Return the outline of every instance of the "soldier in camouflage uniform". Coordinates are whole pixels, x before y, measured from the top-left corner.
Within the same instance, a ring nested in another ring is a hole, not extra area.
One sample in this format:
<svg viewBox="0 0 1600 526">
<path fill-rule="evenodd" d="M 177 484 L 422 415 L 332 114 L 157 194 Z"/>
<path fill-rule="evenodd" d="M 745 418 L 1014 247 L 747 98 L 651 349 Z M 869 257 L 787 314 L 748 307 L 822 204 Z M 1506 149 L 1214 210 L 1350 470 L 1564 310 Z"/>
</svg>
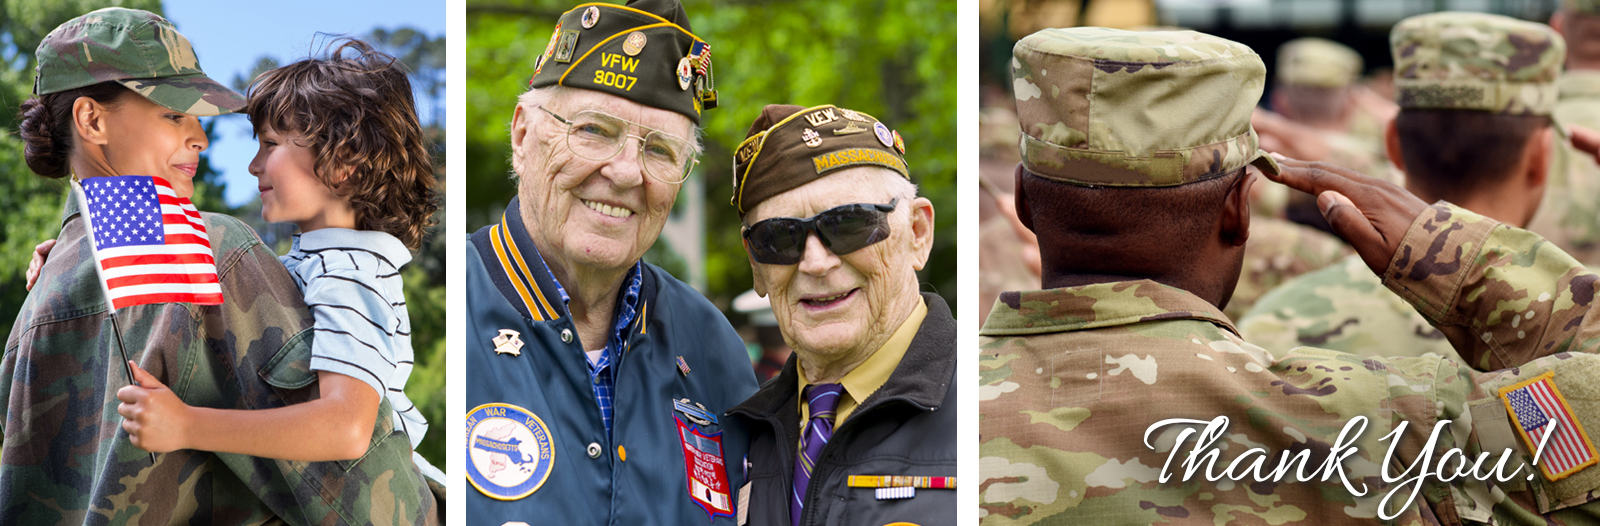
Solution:
<svg viewBox="0 0 1600 526">
<path fill-rule="evenodd" d="M 1547 122 L 1555 99 L 1551 96 L 1563 57 L 1563 39 L 1547 26 L 1492 15 L 1474 16 L 1453 14 L 1411 18 L 1395 26 L 1391 36 L 1397 69 L 1398 97 L 1402 110 L 1391 130 L 1390 144 L 1405 153 L 1409 190 L 1426 201 L 1446 199 L 1514 226 L 1525 226 L 1531 207 L 1545 194 L 1541 184 L 1550 140 Z M 1245 339 L 1277 352 L 1303 345 L 1363 354 L 1374 353 L 1389 356 L 1418 356 L 1430 352 L 1461 360 L 1442 335 L 1402 299 L 1385 289 L 1354 255 L 1342 263 L 1296 278 L 1270 293 L 1237 323 Z M 1515 90 L 1527 94 L 1507 100 L 1476 100 L 1430 96 L 1446 89 Z M 1439 126 L 1429 119 L 1478 118 L 1482 126 Z M 1429 143 L 1429 137 L 1400 129 L 1431 128 L 1440 140 Z M 1516 123 L 1499 120 L 1523 120 L 1527 136 L 1512 137 Z M 1472 164 L 1482 173 L 1470 175 L 1454 168 L 1452 164 Z M 1434 149 L 1438 142 L 1458 144 L 1454 149 Z M 1504 143 L 1501 150 L 1483 141 Z M 1513 37 L 1524 47 L 1512 49 Z"/>
<path fill-rule="evenodd" d="M 385 400 L 365 457 L 347 462 L 296 462 L 187 450 L 150 456 L 130 443 L 117 410 L 116 391 L 129 383 L 117 346 L 190 405 L 216 408 L 267 409 L 317 398 L 316 374 L 309 369 L 312 319 L 285 268 L 245 224 L 225 215 L 203 214 L 225 302 L 221 305 L 151 304 L 119 309 L 114 325 L 96 271 L 83 216 L 75 199 L 67 198 L 59 241 L 14 324 L 0 367 L 0 401 L 7 409 L 0 465 L 0 524 L 438 524 L 442 512 L 411 460 L 410 441 L 394 424 Z M 25 103 L 21 126 L 30 167 L 46 177 L 120 175 L 100 172 L 78 137 L 63 132 L 68 144 L 54 142 L 49 108 L 116 82 L 165 109 L 202 117 L 241 109 L 244 98 L 203 75 L 190 44 L 166 20 L 148 12 L 115 8 L 96 11 L 67 22 L 47 36 L 39 48 L 34 98 Z M 123 92 L 117 106 L 134 105 L 135 94 Z M 193 189 L 184 181 L 173 185 L 184 198 Z"/>
<path fill-rule="evenodd" d="M 1515 436 L 1498 389 L 1547 373 L 1573 394 L 1575 419 L 1591 428 L 1600 425 L 1600 410 L 1590 400 L 1600 364 L 1600 321 L 1589 315 L 1596 276 L 1537 236 L 1443 202 L 1431 207 L 1398 187 L 1336 166 L 1263 157 L 1247 119 L 1263 83 L 1264 67 L 1255 53 L 1236 43 L 1193 32 L 1135 34 L 1099 28 L 1044 30 L 1017 43 L 1014 59 L 1024 170 L 1019 176 L 1019 212 L 1040 237 L 1047 290 L 1003 293 L 982 330 L 980 363 L 980 516 L 991 525 L 1061 524 L 1248 523 L 1286 524 L 1373 523 L 1381 516 L 1400 524 L 1488 522 L 1530 524 L 1592 523 L 1595 467 L 1556 481 L 1541 475 L 1490 484 L 1471 477 L 1419 482 L 1421 498 L 1404 505 L 1408 489 L 1383 481 L 1381 468 L 1397 474 L 1421 453 L 1508 454 L 1511 467 L 1527 468 L 1529 444 Z M 1277 181 L 1319 196 L 1325 216 L 1374 271 L 1441 329 L 1463 355 L 1502 370 L 1483 374 L 1440 357 L 1385 358 L 1303 348 L 1278 359 L 1242 339 L 1218 306 L 1227 303 L 1249 226 L 1247 165 L 1254 165 Z M 1336 442 L 1355 444 L 1342 463 L 1360 497 L 1334 477 L 1323 482 L 1183 479 L 1180 463 L 1194 443 L 1176 443 L 1191 424 L 1149 428 L 1168 418 L 1209 420 L 1228 415 L 1233 424 L 1215 443 L 1218 471 L 1248 448 L 1265 448 L 1269 465 L 1281 453 L 1306 452 L 1315 464 L 1330 455 Z M 1405 423 L 1394 459 L 1385 460 L 1382 438 Z M 1341 429 L 1358 416 L 1368 419 L 1366 432 L 1341 440 Z M 1129 118 L 1117 112 L 1131 103 L 1157 119 Z M 1169 453 L 1176 454 L 1173 479 L 1159 481 Z M 1435 443 L 1426 442 L 1427 431 L 1446 420 Z M 1403 493 L 1382 508 L 1379 501 L 1393 489 Z"/>
<path fill-rule="evenodd" d="M 1550 166 L 1548 188 L 1544 200 L 1528 227 L 1587 265 L 1600 265 L 1600 169 L 1593 157 L 1575 150 L 1568 143 L 1557 144 Z M 1563 0 L 1561 9 L 1551 17 L 1551 25 L 1567 39 L 1566 70 L 1557 81 L 1558 99 L 1553 113 L 1559 120 L 1558 125 L 1578 125 L 1600 130 L 1600 3 L 1593 0 Z"/>
</svg>

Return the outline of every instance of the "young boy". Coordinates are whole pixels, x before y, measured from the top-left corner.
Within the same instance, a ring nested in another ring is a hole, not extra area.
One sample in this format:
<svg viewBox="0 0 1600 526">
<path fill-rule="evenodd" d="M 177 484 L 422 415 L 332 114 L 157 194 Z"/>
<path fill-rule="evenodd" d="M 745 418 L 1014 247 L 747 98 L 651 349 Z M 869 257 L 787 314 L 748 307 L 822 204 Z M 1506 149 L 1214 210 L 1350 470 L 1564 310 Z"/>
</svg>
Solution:
<svg viewBox="0 0 1600 526">
<path fill-rule="evenodd" d="M 359 459 L 367 450 L 384 396 L 391 404 L 395 427 L 406 432 L 414 449 L 426 433 L 427 423 L 402 391 L 413 366 L 410 330 L 399 270 L 421 242 L 437 204 L 430 156 L 416 115 L 411 87 L 399 62 L 359 40 L 345 39 L 324 59 L 306 59 L 262 74 L 251 88 L 247 107 L 260 147 L 248 170 L 259 178 L 263 217 L 270 222 L 293 222 L 300 230 L 283 262 L 300 287 L 316 322 L 310 366 L 317 373 L 321 397 L 309 402 L 260 411 L 224 410 L 187 406 L 147 372 L 133 365 L 138 386 L 127 386 L 118 393 L 125 427 L 135 445 L 153 452 L 196 449 L 300 461 Z M 431 479 L 442 480 L 442 474 L 414 454 L 416 462 Z"/>
</svg>

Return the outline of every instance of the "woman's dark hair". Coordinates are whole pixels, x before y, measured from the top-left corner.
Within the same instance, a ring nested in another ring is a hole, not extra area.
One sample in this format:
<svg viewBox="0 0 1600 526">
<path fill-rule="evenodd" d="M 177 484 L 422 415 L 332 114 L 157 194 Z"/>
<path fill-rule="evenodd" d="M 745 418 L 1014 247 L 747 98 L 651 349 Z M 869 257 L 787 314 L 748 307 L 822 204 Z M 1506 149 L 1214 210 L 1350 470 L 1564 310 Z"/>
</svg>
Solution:
<svg viewBox="0 0 1600 526">
<path fill-rule="evenodd" d="M 411 86 L 402 64 L 396 58 L 376 50 L 362 40 L 344 37 L 329 44 L 335 47 L 322 58 L 308 58 L 261 74 L 250 88 L 246 110 L 257 133 L 266 127 L 291 136 L 300 135 L 315 155 L 315 176 L 339 194 L 348 197 L 356 215 L 356 229 L 388 232 L 413 250 L 420 246 L 428 228 L 437 222 L 431 217 L 438 207 L 438 195 L 427 138 L 417 118 Z M 342 166 L 353 169 L 344 180 L 335 182 Z"/>
<path fill-rule="evenodd" d="M 51 178 L 60 178 L 71 174 L 70 159 L 74 144 L 74 125 L 72 115 L 73 104 L 80 97 L 88 97 L 104 105 L 113 106 L 124 96 L 133 92 L 116 82 L 108 81 L 70 90 L 30 98 L 22 103 L 19 110 L 19 133 L 25 144 L 24 153 L 25 161 L 31 170 L 40 175 Z"/>
</svg>

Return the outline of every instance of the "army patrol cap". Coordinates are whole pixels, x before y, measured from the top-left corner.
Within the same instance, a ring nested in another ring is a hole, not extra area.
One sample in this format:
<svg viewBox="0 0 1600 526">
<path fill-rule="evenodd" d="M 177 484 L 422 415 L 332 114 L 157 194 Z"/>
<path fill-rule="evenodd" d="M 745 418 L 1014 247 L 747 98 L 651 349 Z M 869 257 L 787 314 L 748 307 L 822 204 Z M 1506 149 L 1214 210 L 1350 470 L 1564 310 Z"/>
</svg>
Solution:
<svg viewBox="0 0 1600 526">
<path fill-rule="evenodd" d="M 38 46 L 34 95 L 44 95 L 66 91 L 108 81 L 115 81 L 161 106 L 193 116 L 209 116 L 238 111 L 245 106 L 247 100 L 243 96 L 206 76 L 189 41 L 164 18 L 146 11 L 121 8 L 104 8 L 70 20 L 50 32 Z"/>
<path fill-rule="evenodd" d="M 909 172 L 904 157 L 904 142 L 898 133 L 867 113 L 825 105 L 806 108 L 795 105 L 768 105 L 751 125 L 746 138 L 735 151 L 732 204 L 736 207 L 741 218 L 758 203 L 842 169 L 861 166 L 877 166 L 892 170 L 909 179 Z"/>
<path fill-rule="evenodd" d="M 1279 168 L 1260 148 L 1249 120 L 1265 84 L 1265 67 L 1260 57 L 1245 45 L 1193 31 L 1132 32 L 1105 28 L 1046 29 L 1025 37 L 1014 46 L 1013 73 L 1017 115 L 1022 133 L 1019 146 L 1024 168 L 1041 177 L 1071 184 L 1098 186 L 1149 187 L 1175 186 L 1219 177 L 1251 164 L 1274 175 Z M 1114 169 L 1085 169 L 1083 160 Z"/>
<path fill-rule="evenodd" d="M 714 108 L 717 104 L 709 45 L 691 32 L 688 18 L 678 0 L 630 0 L 626 6 L 601 3 L 581 4 L 560 17 L 544 53 L 536 62 L 530 88 L 558 85 L 593 90 L 615 95 L 643 105 L 683 114 L 698 126 L 702 110 Z"/>
<path fill-rule="evenodd" d="M 1411 17 L 1397 23 L 1390 36 L 1395 64 L 1395 89 L 1397 102 L 1400 108 L 1477 110 L 1517 115 L 1550 115 L 1557 101 L 1556 81 L 1565 60 L 1565 42 L 1550 26 L 1493 14 L 1458 12 L 1442 12 Z"/>
<path fill-rule="evenodd" d="M 1278 49 L 1276 79 L 1279 84 L 1325 88 L 1341 88 L 1352 84 L 1362 72 L 1363 64 L 1360 55 L 1347 46 L 1330 40 L 1313 37 L 1304 37 L 1287 42 Z"/>
</svg>

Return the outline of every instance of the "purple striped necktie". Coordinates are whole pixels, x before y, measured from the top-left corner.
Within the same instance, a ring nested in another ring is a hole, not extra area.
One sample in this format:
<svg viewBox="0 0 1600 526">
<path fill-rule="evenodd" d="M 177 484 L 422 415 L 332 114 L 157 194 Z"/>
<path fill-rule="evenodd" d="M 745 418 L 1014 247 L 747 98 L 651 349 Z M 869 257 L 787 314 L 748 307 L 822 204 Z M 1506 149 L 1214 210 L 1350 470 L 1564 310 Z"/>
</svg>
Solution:
<svg viewBox="0 0 1600 526">
<path fill-rule="evenodd" d="M 810 417 L 800 441 L 800 453 L 797 457 L 794 473 L 794 481 L 791 500 L 791 523 L 798 526 L 803 506 L 803 500 L 815 465 L 824 447 L 833 435 L 835 411 L 844 390 L 840 383 L 808 385 L 801 395 L 807 399 Z"/>
</svg>

